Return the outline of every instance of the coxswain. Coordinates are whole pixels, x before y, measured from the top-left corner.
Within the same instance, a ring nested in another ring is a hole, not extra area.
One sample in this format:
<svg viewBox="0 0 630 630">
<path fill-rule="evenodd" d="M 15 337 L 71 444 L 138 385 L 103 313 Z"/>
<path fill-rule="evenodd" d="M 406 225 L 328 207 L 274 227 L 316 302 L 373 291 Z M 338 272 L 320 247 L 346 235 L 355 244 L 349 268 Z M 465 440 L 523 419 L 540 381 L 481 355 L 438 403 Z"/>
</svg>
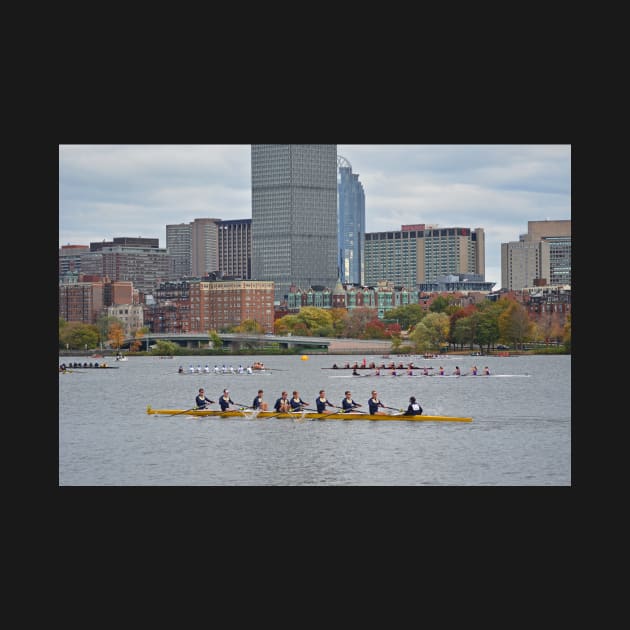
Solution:
<svg viewBox="0 0 630 630">
<path fill-rule="evenodd" d="M 488 367 L 486 367 L 488 366 L 484 367 L 484 375 L 488 376 L 489 374 L 490 376 L 490 372 Z"/>
<path fill-rule="evenodd" d="M 423 410 L 419 403 L 417 402 L 415 397 L 411 396 L 409 400 L 409 405 L 407 409 L 403 414 L 404 416 L 421 415 Z"/>
</svg>

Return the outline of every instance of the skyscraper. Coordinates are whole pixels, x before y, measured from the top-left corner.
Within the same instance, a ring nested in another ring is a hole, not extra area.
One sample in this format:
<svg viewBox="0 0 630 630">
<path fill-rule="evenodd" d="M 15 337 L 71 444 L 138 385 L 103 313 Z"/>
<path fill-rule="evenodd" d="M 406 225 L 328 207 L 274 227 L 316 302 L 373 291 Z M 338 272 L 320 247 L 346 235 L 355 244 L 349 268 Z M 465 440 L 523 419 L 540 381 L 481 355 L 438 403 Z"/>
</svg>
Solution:
<svg viewBox="0 0 630 630">
<path fill-rule="evenodd" d="M 312 286 L 335 286 L 338 275 L 337 168 L 336 145 L 277 145 L 252 145 L 251 154 L 252 189 L 252 278 L 256 280 L 274 281 L 275 285 L 275 300 L 280 301 L 287 295 L 291 284 L 307 289 Z"/>
<path fill-rule="evenodd" d="M 364 285 L 364 254 L 365 232 L 365 196 L 362 184 L 358 180 L 358 174 L 353 174 L 351 165 L 345 157 L 338 156 L 339 177 L 338 190 L 338 220 L 340 280 L 344 284 Z"/>
</svg>

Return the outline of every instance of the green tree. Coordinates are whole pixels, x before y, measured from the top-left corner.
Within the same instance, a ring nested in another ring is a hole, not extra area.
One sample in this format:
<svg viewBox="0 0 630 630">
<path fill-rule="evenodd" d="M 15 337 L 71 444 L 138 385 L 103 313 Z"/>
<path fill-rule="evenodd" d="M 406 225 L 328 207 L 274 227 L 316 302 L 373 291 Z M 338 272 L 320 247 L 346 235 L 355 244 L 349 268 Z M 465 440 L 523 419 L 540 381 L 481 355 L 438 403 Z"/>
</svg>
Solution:
<svg viewBox="0 0 630 630">
<path fill-rule="evenodd" d="M 330 312 L 326 309 L 308 306 L 302 308 L 296 316 L 296 321 L 304 324 L 310 335 L 317 334 L 320 329 L 332 329 L 333 318 Z"/>
<path fill-rule="evenodd" d="M 218 334 L 216 330 L 209 330 L 208 332 L 209 338 L 211 345 L 214 350 L 221 350 L 223 347 L 223 342 L 221 338 Z"/>
<path fill-rule="evenodd" d="M 428 350 L 439 351 L 442 345 L 448 338 L 450 327 L 449 316 L 445 313 L 428 313 L 415 327 L 410 335 L 410 339 L 419 353 L 427 352 Z"/>
<path fill-rule="evenodd" d="M 491 347 L 498 341 L 500 334 L 499 335 L 498 314 L 492 309 L 488 308 L 479 313 L 479 317 L 477 327 L 477 336 L 476 340 L 481 350 L 484 344 L 486 347 L 486 353 L 488 353 Z"/>
<path fill-rule="evenodd" d="M 459 345 L 461 349 L 467 343 L 471 349 L 474 341 L 473 322 L 469 316 L 460 317 L 455 320 L 454 324 L 451 324 L 451 338 L 455 344 Z"/>
<path fill-rule="evenodd" d="M 60 327 L 59 332 L 59 348 L 66 348 L 67 343 L 69 349 L 77 350 L 81 350 L 85 349 L 86 345 L 89 350 L 98 347 L 99 341 L 99 334 L 98 329 L 95 325 L 78 322 L 67 322 Z"/>
<path fill-rule="evenodd" d="M 429 311 L 435 313 L 443 313 L 447 311 L 453 302 L 453 298 L 450 296 L 438 295 L 433 301 L 429 307 Z"/>
<path fill-rule="evenodd" d="M 385 318 L 391 320 L 397 320 L 402 330 L 408 330 L 414 326 L 424 318 L 425 312 L 419 304 L 407 304 L 385 312 Z"/>
<path fill-rule="evenodd" d="M 448 342 L 454 346 L 463 346 L 469 340 L 469 335 L 462 335 L 464 327 L 458 327 L 458 322 L 472 314 L 476 309 L 475 305 L 470 304 L 464 307 L 460 307 L 453 310 L 453 312 L 449 314 L 450 322 L 450 330 Z M 459 334 L 455 333 L 459 330 Z"/>
<path fill-rule="evenodd" d="M 171 356 L 179 353 L 179 347 L 176 342 L 172 342 L 165 340 L 158 340 L 156 343 L 154 348 L 152 348 L 151 353 L 152 355 L 161 356 Z"/>
</svg>

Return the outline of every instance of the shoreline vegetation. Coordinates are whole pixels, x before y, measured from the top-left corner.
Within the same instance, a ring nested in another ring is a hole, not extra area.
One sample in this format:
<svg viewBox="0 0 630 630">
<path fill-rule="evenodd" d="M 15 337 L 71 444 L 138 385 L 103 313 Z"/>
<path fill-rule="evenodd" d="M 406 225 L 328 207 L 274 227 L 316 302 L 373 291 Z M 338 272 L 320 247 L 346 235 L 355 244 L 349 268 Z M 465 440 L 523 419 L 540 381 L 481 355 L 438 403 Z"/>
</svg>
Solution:
<svg viewBox="0 0 630 630">
<path fill-rule="evenodd" d="M 170 358 L 194 356 L 222 357 L 237 356 L 276 356 L 319 355 L 338 356 L 351 355 L 362 356 L 367 353 L 363 350 L 335 352 L 319 349 L 312 349 L 296 348 L 288 350 L 254 348 L 250 349 L 242 348 L 237 352 L 198 348 L 181 348 L 172 354 L 163 354 L 158 351 L 139 351 L 133 352 L 125 350 L 119 352 L 111 349 L 101 350 L 59 350 L 59 357 L 75 356 L 105 358 L 115 360 L 117 355 L 135 357 L 152 356 L 166 359 Z M 494 350 L 482 353 L 469 349 L 455 350 L 439 353 L 432 356 L 434 358 L 453 356 L 491 356 L 495 357 L 506 356 L 553 355 L 571 355 L 571 352 L 561 345 L 522 350 Z M 423 353 L 391 351 L 380 356 L 384 358 L 423 356 Z M 374 351 L 366 354 L 375 355 Z"/>
</svg>

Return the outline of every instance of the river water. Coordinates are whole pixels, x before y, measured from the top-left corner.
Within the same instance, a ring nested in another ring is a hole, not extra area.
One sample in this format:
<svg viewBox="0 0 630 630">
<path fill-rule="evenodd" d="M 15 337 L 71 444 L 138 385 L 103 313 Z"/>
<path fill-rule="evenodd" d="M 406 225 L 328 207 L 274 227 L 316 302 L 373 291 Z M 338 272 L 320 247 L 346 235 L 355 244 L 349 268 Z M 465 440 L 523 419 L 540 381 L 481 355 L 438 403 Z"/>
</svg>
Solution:
<svg viewBox="0 0 630 630">
<path fill-rule="evenodd" d="M 364 357 L 316 355 L 307 357 L 253 356 L 160 358 L 135 356 L 124 362 L 107 361 L 118 369 L 88 369 L 59 376 L 59 486 L 547 486 L 571 486 L 571 358 L 567 356 L 487 357 L 462 356 L 427 360 L 417 356 L 410 357 L 416 365 L 443 366 L 448 375 L 457 366 L 465 373 L 474 365 L 490 367 L 492 378 L 467 376 L 458 378 L 390 376 L 384 369 L 379 377 L 352 377 L 350 370 L 322 369 Z M 271 407 L 282 390 L 297 390 L 311 408 L 321 388 L 335 405 L 340 405 L 346 388 L 365 410 L 373 388 L 386 406 L 406 409 L 410 394 L 416 397 L 427 415 L 472 416 L 472 423 L 428 422 L 312 421 L 308 420 L 191 418 L 185 415 L 171 417 L 146 414 L 146 408 L 188 409 L 194 406 L 198 387 L 204 387 L 208 398 L 217 401 L 225 386 L 236 403 L 250 405 L 260 387 Z M 272 373 L 247 375 L 177 374 L 179 365 L 247 365 L 262 360 Z M 408 361 L 407 357 L 367 355 L 367 362 Z M 85 361 L 85 357 L 64 357 L 64 362 Z"/>
</svg>

